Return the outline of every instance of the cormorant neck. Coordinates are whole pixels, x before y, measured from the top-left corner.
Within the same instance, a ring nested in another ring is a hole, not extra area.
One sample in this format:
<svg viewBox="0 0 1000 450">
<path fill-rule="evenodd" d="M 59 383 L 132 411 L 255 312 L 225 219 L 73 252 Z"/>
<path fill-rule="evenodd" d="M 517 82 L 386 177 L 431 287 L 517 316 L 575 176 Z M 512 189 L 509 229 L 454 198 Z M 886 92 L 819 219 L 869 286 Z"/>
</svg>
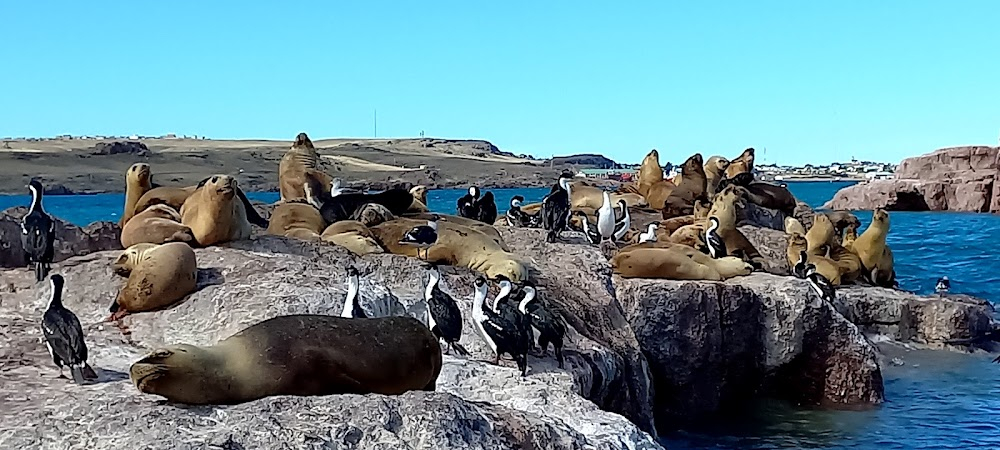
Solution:
<svg viewBox="0 0 1000 450">
<path fill-rule="evenodd" d="M 433 289 L 437 286 L 440 276 L 436 269 L 429 272 L 429 278 L 428 283 L 425 289 L 425 300 L 430 300 L 432 296 Z"/>
<path fill-rule="evenodd" d="M 50 282 L 50 287 L 51 287 L 49 307 L 58 306 L 62 306 L 61 299 L 61 287 L 57 286 L 55 282 Z"/>
<path fill-rule="evenodd" d="M 485 284 L 482 286 L 477 286 L 474 297 L 473 306 L 473 314 L 478 316 L 483 314 L 483 307 L 485 299 L 487 295 L 487 287 Z"/>
<path fill-rule="evenodd" d="M 341 316 L 344 317 L 353 317 L 353 308 L 356 303 L 359 289 L 359 281 L 358 277 L 353 275 L 348 277 L 348 284 L 347 297 L 344 303 Z"/>
<path fill-rule="evenodd" d="M 535 292 L 534 288 L 530 287 L 523 288 L 525 292 L 525 296 L 521 301 L 518 306 L 519 311 L 523 314 L 527 314 L 526 307 L 535 297 Z"/>
<path fill-rule="evenodd" d="M 499 301 L 509 296 L 512 289 L 512 286 L 510 282 L 505 280 L 500 283 L 500 290 L 498 294 L 495 298 L 492 307 L 494 311 L 498 310 Z"/>
<path fill-rule="evenodd" d="M 29 185 L 29 189 L 32 195 L 32 199 L 28 214 L 30 214 L 36 210 L 43 211 L 42 206 L 42 197 L 43 193 L 38 190 L 35 186 Z"/>
</svg>

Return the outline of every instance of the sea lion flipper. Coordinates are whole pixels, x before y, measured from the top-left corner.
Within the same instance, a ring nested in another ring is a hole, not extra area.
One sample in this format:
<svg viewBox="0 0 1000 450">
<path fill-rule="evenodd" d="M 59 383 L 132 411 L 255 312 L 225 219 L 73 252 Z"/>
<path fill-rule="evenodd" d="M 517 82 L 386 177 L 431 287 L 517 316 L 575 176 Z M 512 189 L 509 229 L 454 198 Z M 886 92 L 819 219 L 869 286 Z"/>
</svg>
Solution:
<svg viewBox="0 0 1000 450">
<path fill-rule="evenodd" d="M 244 206 L 246 212 L 247 220 L 251 223 L 261 228 L 268 228 L 269 224 L 267 220 L 260 216 L 249 200 L 241 188 L 236 189 L 238 195 Z"/>
</svg>

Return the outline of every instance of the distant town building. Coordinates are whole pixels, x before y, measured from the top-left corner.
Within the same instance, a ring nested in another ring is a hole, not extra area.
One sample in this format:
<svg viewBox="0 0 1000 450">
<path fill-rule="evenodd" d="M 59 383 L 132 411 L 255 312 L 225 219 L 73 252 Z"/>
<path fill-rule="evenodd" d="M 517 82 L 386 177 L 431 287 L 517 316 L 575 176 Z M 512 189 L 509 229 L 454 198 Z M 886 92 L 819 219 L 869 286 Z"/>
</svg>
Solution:
<svg viewBox="0 0 1000 450">
<path fill-rule="evenodd" d="M 578 177 L 600 179 L 608 179 L 620 181 L 631 181 L 636 176 L 637 172 L 635 169 L 582 169 L 575 175 Z"/>
</svg>

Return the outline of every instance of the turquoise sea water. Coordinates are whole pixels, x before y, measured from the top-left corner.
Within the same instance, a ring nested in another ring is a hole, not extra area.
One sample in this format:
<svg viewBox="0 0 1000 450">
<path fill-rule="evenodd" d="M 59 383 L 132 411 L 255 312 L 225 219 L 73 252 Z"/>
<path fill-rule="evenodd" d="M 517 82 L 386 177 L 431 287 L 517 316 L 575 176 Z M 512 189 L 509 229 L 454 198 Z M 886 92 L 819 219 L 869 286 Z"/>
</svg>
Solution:
<svg viewBox="0 0 1000 450">
<path fill-rule="evenodd" d="M 664 436 L 665 443 L 670 449 L 789 448 L 865 449 L 953 448 L 958 449 L 985 448 L 1000 449 L 1000 366 L 991 364 L 988 357 L 947 352 L 911 353 L 904 355 L 905 366 L 883 366 L 887 401 L 884 405 L 867 411 L 824 411 L 795 407 L 779 401 L 762 401 L 740 414 L 723 418 L 695 429 L 676 431 Z M 891 231 L 887 239 L 894 252 L 900 288 L 923 293 L 930 293 L 938 276 L 947 275 L 952 281 L 952 290 L 1000 302 L 1000 294 L 994 286 L 1000 285 L 1000 265 L 990 248 L 1000 240 L 1000 216 L 962 213 L 916 213 L 894 212 L 891 216 Z M 123 203 L 123 194 L 100 194 L 83 196 L 47 196 L 44 201 L 47 211 L 73 223 L 84 225 L 96 220 L 117 220 Z M 837 190 L 852 183 L 792 182 L 788 187 L 801 200 L 816 208 L 830 199 Z M 429 191 L 428 206 L 436 212 L 454 213 L 456 200 L 466 192 L 461 189 Z M 521 194 L 529 202 L 540 201 L 549 188 L 493 189 L 501 215 L 505 211 L 511 196 Z M 0 209 L 29 203 L 28 196 L 0 196 Z M 268 202 L 277 200 L 277 193 L 251 193 L 252 199 Z M 857 212 L 865 226 L 872 216 L 867 212 Z"/>
</svg>

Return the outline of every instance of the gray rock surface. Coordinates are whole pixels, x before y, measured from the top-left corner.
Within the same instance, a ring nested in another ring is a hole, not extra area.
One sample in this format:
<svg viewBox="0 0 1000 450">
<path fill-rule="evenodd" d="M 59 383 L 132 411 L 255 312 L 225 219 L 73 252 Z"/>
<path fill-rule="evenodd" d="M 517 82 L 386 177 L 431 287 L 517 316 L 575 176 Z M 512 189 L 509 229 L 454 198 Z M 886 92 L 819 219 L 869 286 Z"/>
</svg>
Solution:
<svg viewBox="0 0 1000 450">
<path fill-rule="evenodd" d="M 56 218 L 56 227 L 55 231 L 56 239 L 54 261 L 58 262 L 73 256 L 83 255 L 97 251 L 121 249 L 120 237 L 120 229 L 116 224 L 109 222 L 95 222 L 83 228 Z M 26 261 L 20 238 L 21 234 L 20 222 L 22 217 L 28 212 L 28 207 L 12 207 L 0 213 L 0 267 L 26 267 Z"/>
<path fill-rule="evenodd" d="M 964 295 L 951 294 L 944 296 L 919 296 L 905 292 L 875 287 L 850 286 L 839 290 L 838 297 L 844 304 L 846 317 L 869 333 L 881 334 L 902 342 L 913 342 L 935 347 L 945 347 L 947 341 L 973 339 L 993 330 L 993 308 L 987 301 Z"/>
</svg>

